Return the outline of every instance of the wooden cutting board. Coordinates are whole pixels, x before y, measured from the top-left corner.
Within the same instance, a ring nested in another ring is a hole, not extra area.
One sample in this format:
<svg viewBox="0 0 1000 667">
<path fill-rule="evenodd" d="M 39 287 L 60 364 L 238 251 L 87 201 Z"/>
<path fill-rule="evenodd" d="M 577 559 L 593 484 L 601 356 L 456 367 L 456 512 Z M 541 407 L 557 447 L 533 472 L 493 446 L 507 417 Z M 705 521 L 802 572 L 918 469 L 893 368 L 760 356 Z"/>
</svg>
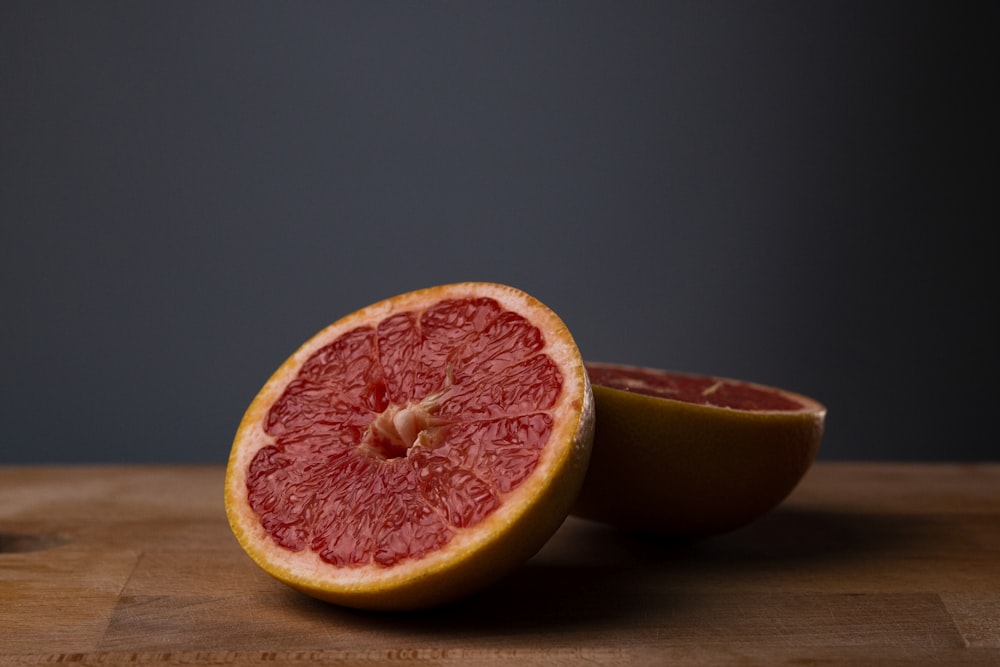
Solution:
<svg viewBox="0 0 1000 667">
<path fill-rule="evenodd" d="M 167 663 L 288 664 L 308 662 L 456 664 L 700 664 L 731 663 L 1000 664 L 1000 464 L 962 465 L 820 464 L 781 507 L 745 529 L 706 541 L 681 544 L 640 539 L 572 518 L 534 559 L 493 588 L 450 607 L 421 613 L 379 614 L 345 610 L 304 597 L 267 577 L 243 554 L 230 533 L 222 506 L 222 467 L 0 467 L 0 664 L 71 662 L 77 664 Z"/>
</svg>

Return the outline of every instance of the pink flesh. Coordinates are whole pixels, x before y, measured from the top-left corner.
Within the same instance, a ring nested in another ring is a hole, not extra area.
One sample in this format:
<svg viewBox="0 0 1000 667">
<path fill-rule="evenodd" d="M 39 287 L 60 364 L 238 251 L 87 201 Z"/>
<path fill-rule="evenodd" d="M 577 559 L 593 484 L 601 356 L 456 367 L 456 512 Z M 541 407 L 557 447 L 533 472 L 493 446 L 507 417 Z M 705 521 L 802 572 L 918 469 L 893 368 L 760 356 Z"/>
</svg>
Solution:
<svg viewBox="0 0 1000 667">
<path fill-rule="evenodd" d="M 521 316 L 505 310 L 489 298 L 442 301 L 427 310 L 395 314 L 373 327 L 362 327 L 346 333 L 313 355 L 268 412 L 264 429 L 276 442 L 259 450 L 251 463 L 247 482 L 249 503 L 267 532 L 279 544 L 293 551 L 309 549 L 336 566 L 389 565 L 428 554 L 446 544 L 458 529 L 477 524 L 501 505 L 504 495 L 518 487 L 535 468 L 553 427 L 549 411 L 562 389 L 562 375 L 545 353 L 542 333 Z M 429 399 L 423 405 L 432 405 L 423 441 L 408 447 L 388 440 L 372 428 L 375 418 L 384 411 Z"/>
<path fill-rule="evenodd" d="M 587 370 L 592 384 L 695 404 L 751 411 L 795 411 L 803 409 L 803 404 L 780 392 L 745 383 L 702 376 L 687 375 L 647 369 L 597 365 L 588 365 Z"/>
</svg>

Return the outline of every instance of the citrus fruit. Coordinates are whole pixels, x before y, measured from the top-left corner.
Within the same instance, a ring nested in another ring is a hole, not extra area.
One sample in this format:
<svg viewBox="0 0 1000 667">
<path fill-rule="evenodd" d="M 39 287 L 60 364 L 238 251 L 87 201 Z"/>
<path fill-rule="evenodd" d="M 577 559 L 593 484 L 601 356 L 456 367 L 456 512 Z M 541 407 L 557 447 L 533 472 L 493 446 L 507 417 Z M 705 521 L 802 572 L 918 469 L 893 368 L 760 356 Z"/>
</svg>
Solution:
<svg viewBox="0 0 1000 667">
<path fill-rule="evenodd" d="M 817 455 L 824 427 L 826 408 L 809 397 L 772 387 L 729 379 L 589 361 L 587 367 L 595 398 L 596 428 L 589 470 L 573 513 L 578 516 L 636 531 L 683 538 L 704 537 L 737 529 L 762 515 L 780 503 L 798 483 Z"/>
<path fill-rule="evenodd" d="M 226 472 L 225 499 L 228 520 L 240 545 L 265 571 L 296 589 L 331 602 L 364 609 L 399 610 L 426 607 L 451 601 L 493 582 L 534 554 L 565 520 L 585 475 L 593 431 L 593 398 L 582 358 L 566 326 L 552 310 L 519 289 L 491 283 L 461 283 L 423 289 L 387 299 L 335 321 L 307 341 L 272 375 L 248 407 L 235 436 Z"/>
</svg>

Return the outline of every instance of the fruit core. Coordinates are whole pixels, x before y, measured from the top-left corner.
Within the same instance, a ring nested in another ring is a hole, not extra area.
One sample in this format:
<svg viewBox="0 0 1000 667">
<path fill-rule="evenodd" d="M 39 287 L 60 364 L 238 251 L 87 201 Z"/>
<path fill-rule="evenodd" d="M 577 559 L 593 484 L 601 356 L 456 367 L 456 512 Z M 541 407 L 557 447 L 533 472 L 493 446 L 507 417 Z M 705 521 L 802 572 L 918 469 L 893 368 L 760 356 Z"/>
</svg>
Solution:
<svg viewBox="0 0 1000 667">
<path fill-rule="evenodd" d="M 247 475 L 247 499 L 262 526 L 276 544 L 293 551 L 312 550 L 323 560 L 337 566 L 390 565 L 424 556 L 448 543 L 461 530 L 475 525 L 498 509 L 536 467 L 554 426 L 551 411 L 563 389 L 563 378 L 555 362 L 546 354 L 544 334 L 526 319 L 485 297 L 439 301 L 426 309 L 396 313 L 379 322 L 347 331 L 309 356 L 266 415 L 262 428 L 271 441 L 252 458 Z"/>
<path fill-rule="evenodd" d="M 798 411 L 805 407 L 802 403 L 785 394 L 769 388 L 746 383 L 712 377 L 671 373 L 650 369 L 594 364 L 587 367 L 592 384 L 668 399 L 694 404 L 751 411 Z"/>
<path fill-rule="evenodd" d="M 414 446 L 434 447 L 436 443 L 435 436 L 438 432 L 435 426 L 434 414 L 437 403 L 433 396 L 420 401 L 410 403 L 404 406 L 390 405 L 373 419 L 365 435 L 364 441 L 374 455 L 387 459 L 402 457 Z"/>
</svg>

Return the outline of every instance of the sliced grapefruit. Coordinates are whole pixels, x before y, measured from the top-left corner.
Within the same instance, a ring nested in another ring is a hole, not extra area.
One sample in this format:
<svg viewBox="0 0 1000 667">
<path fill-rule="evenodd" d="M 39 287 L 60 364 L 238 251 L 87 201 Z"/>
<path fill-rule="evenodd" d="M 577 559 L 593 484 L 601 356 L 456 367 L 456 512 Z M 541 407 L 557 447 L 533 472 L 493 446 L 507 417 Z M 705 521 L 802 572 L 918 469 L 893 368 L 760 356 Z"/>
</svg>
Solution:
<svg viewBox="0 0 1000 667">
<path fill-rule="evenodd" d="M 593 431 L 593 397 L 580 353 L 566 326 L 553 311 L 518 289 L 490 283 L 461 283 L 419 290 L 381 301 L 329 325 L 304 344 L 274 373 L 250 404 L 236 432 L 227 469 L 224 498 L 230 526 L 242 547 L 265 571 L 296 589 L 331 602 L 364 609 L 403 610 L 449 602 L 493 582 L 534 554 L 566 519 L 586 472 Z"/>
<path fill-rule="evenodd" d="M 774 508 L 793 490 L 812 463 L 821 444 L 826 408 L 809 397 L 772 387 L 729 379 L 588 361 L 587 368 L 594 392 L 597 418 L 590 468 L 573 513 L 578 516 L 631 530 L 683 538 L 708 536 L 737 529 Z"/>
</svg>

